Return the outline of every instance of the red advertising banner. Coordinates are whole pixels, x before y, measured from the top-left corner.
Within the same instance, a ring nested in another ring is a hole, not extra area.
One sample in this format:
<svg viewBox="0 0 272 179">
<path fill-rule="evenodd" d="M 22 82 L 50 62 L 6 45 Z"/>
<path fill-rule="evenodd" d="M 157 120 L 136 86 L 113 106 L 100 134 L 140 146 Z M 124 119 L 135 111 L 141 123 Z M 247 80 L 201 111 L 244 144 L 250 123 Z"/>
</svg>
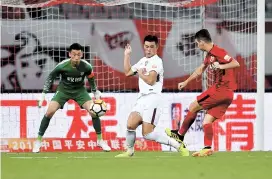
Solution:
<svg viewBox="0 0 272 179">
<path fill-rule="evenodd" d="M 30 94 L 23 94 L 8 94 L 2 95 L 1 107 L 3 122 L 2 120 L 1 145 L 1 151 L 22 151 L 26 152 L 31 150 L 33 143 L 33 139 L 37 138 L 37 133 L 42 118 L 45 112 L 49 100 L 54 94 L 48 94 L 42 108 L 38 109 L 34 95 Z M 81 109 L 73 100 L 69 100 L 62 110 L 57 111 L 49 125 L 44 137 L 44 145 L 43 150 L 48 152 L 57 151 L 99 151 L 100 149 L 96 145 L 96 136 L 91 117 L 86 110 Z M 215 151 L 249 151 L 255 149 L 255 129 L 257 116 L 255 111 L 256 105 L 255 94 L 245 93 L 234 94 L 234 99 L 223 118 L 214 122 L 214 134 L 213 147 Z M 124 145 L 126 133 L 127 118 L 137 98 L 137 93 L 124 94 L 104 93 L 102 98 L 108 105 L 108 110 L 105 116 L 101 117 L 101 129 L 103 137 L 114 150 L 124 150 Z M 157 128 L 158 132 L 164 133 L 164 129 L 168 126 L 177 129 L 182 123 L 187 114 L 189 105 L 195 98 L 196 94 L 164 94 L 163 96 L 165 103 L 163 104 L 165 109 L 161 116 Z M 185 140 L 190 150 L 197 150 L 203 147 L 203 132 L 202 123 L 205 115 L 205 111 L 200 111 L 194 123 L 189 130 Z M 137 150 L 170 150 L 165 147 L 155 142 L 145 141 L 141 135 L 141 126 L 137 130 Z M 67 148 L 70 142 L 72 144 L 71 148 Z"/>
<path fill-rule="evenodd" d="M 214 146 L 214 150 L 219 150 L 219 136 L 226 136 L 226 141 L 225 143 L 227 151 L 231 151 L 233 143 L 240 143 L 240 150 L 244 150 L 249 151 L 254 148 L 254 123 L 256 119 L 255 108 L 256 100 L 251 98 L 252 99 L 246 99 L 241 95 L 237 95 L 228 109 L 225 116 L 221 120 L 214 122 L 214 143 L 213 141 Z M 225 122 L 225 127 L 223 128 L 220 124 L 221 122 Z"/>
</svg>

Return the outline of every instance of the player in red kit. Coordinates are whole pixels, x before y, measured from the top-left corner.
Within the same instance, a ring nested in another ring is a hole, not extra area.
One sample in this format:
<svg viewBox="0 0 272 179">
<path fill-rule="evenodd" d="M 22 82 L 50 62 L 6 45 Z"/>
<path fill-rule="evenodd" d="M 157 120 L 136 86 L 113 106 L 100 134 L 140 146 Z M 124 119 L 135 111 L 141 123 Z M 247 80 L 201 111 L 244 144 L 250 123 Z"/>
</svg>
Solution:
<svg viewBox="0 0 272 179">
<path fill-rule="evenodd" d="M 207 156 L 211 155 L 213 152 L 211 148 L 212 144 L 213 135 L 213 131 L 212 124 L 216 119 L 220 119 L 225 113 L 230 104 L 232 103 L 234 92 L 236 88 L 236 82 L 235 78 L 234 69 L 240 66 L 238 62 L 230 56 L 228 54 L 225 50 L 215 45 L 212 41 L 210 34 L 207 29 L 202 29 L 195 34 L 195 40 L 200 50 L 207 52 L 204 62 L 199 66 L 187 80 L 178 84 L 178 88 L 181 90 L 191 81 L 195 79 L 199 76 L 208 68 L 212 69 L 213 80 L 214 78 L 213 85 L 204 92 L 198 96 L 196 100 L 190 104 L 189 111 L 182 124 L 179 130 L 174 130 L 166 129 L 166 134 L 179 142 L 183 144 L 183 156 L 188 156 L 188 150 L 183 143 L 184 137 L 186 133 L 190 127 L 194 122 L 197 115 L 197 112 L 203 109 L 207 111 L 207 112 L 203 121 L 204 139 L 204 147 L 201 151 L 191 154 L 196 157 Z"/>
</svg>

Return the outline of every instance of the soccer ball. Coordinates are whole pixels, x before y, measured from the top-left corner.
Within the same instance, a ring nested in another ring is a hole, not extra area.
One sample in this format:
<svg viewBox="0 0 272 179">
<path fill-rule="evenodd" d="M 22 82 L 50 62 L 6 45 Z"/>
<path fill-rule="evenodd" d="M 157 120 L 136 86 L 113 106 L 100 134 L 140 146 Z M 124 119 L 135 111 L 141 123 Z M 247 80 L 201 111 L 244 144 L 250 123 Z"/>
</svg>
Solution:
<svg viewBox="0 0 272 179">
<path fill-rule="evenodd" d="M 107 105 L 103 100 L 97 99 L 99 100 L 94 100 L 91 105 L 90 108 L 91 113 L 95 116 L 100 117 L 104 115 L 106 113 L 107 109 Z"/>
</svg>

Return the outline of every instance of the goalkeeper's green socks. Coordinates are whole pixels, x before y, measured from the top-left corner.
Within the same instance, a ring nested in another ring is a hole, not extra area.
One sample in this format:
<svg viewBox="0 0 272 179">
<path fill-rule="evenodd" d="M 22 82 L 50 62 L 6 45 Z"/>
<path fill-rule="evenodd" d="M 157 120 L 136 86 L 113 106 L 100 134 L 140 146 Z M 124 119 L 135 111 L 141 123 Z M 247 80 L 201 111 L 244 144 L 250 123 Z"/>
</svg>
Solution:
<svg viewBox="0 0 272 179">
<path fill-rule="evenodd" d="M 96 134 L 97 136 L 97 140 L 102 140 L 102 134 L 100 133 L 101 134 Z"/>
<path fill-rule="evenodd" d="M 42 141 L 42 137 L 44 136 L 39 135 L 38 136 L 37 140 Z"/>
<path fill-rule="evenodd" d="M 45 132 L 49 125 L 50 121 L 51 118 L 44 116 L 41 122 L 38 134 L 38 138 L 36 138 L 40 141 L 42 141 L 42 138 Z"/>
<path fill-rule="evenodd" d="M 99 117 L 95 117 L 95 119 L 93 116 L 92 120 L 94 129 L 95 129 L 97 137 L 97 140 L 102 140 L 101 126 L 101 122 Z"/>
</svg>

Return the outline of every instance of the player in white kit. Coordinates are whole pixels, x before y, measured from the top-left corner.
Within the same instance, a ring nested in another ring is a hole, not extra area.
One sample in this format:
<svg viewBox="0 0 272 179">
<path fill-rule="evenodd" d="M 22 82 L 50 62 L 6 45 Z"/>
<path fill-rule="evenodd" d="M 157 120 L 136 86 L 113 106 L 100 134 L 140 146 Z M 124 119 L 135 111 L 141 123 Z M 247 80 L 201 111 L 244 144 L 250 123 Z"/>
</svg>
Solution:
<svg viewBox="0 0 272 179">
<path fill-rule="evenodd" d="M 125 47 L 124 56 L 124 68 L 126 76 L 132 76 L 138 74 L 139 78 L 139 89 L 140 91 L 135 105 L 132 111 L 129 116 L 127 123 L 127 130 L 126 137 L 127 151 L 116 156 L 117 157 L 130 157 L 134 155 L 134 145 L 136 137 L 136 133 L 135 131 L 138 126 L 142 124 L 142 134 L 145 139 L 155 141 L 159 143 L 169 145 L 175 148 L 179 151 L 183 144 L 181 144 L 171 138 L 167 136 L 162 133 L 158 133 L 154 131 L 154 127 L 155 128 L 159 120 L 160 115 L 162 111 L 162 95 L 161 95 L 163 83 L 163 72 L 164 74 L 162 59 L 157 55 L 158 45 L 158 38 L 155 36 L 149 35 L 144 38 L 144 48 L 145 56 L 139 62 L 132 66 L 131 67 L 130 60 L 130 55 L 132 51 L 131 47 L 129 44 Z"/>
</svg>

